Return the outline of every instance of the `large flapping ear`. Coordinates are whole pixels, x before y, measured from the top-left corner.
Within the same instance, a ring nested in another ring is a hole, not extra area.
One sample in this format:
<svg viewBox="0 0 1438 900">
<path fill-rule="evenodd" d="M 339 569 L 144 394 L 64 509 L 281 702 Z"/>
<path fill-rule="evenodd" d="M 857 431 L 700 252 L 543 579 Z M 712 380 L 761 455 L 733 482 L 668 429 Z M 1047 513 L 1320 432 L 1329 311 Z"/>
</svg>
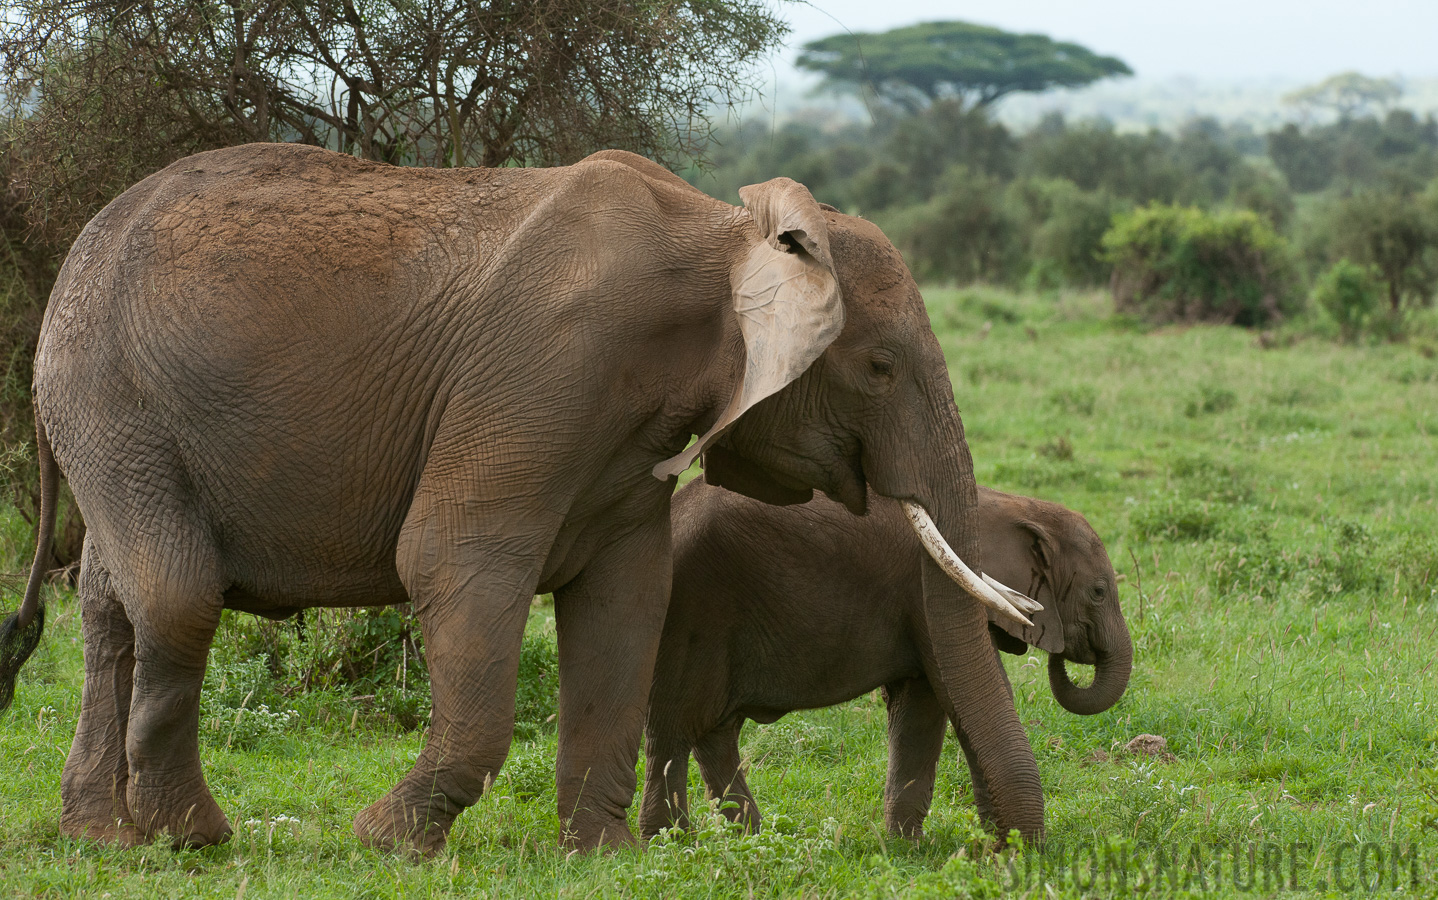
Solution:
<svg viewBox="0 0 1438 900">
<path fill-rule="evenodd" d="M 1062 654 L 1065 644 L 1062 608 L 1069 598 L 1057 595 L 1068 586 L 1057 579 L 1054 567 L 1060 560 L 1057 543 L 1049 531 L 1041 525 L 1028 519 L 1021 519 L 1013 523 L 1020 534 L 1030 542 L 1029 549 L 1035 574 L 1042 579 L 1028 589 L 1037 596 L 1037 583 L 1046 583 L 1049 589 L 1048 596 L 1043 599 L 1044 608 L 1032 616 L 1033 626 L 1025 626 L 990 615 L 991 630 L 997 628 L 1031 646 L 1037 647 L 1051 654 Z"/>
<path fill-rule="evenodd" d="M 785 177 L 742 188 L 738 191 L 758 230 L 760 239 L 731 273 L 733 300 L 746 350 L 746 365 L 730 403 L 708 432 L 680 454 L 654 467 L 654 475 L 662 480 L 684 471 L 724 429 L 750 408 L 798 378 L 838 336 L 844 325 L 844 312 L 823 212 L 806 187 Z"/>
</svg>

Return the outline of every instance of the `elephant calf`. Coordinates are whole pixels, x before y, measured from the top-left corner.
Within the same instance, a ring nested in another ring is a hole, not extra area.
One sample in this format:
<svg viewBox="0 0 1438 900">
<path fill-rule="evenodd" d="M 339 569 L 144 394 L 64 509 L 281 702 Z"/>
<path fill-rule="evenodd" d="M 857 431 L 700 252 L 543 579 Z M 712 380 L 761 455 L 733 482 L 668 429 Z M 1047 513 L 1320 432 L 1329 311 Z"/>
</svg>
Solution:
<svg viewBox="0 0 1438 900">
<path fill-rule="evenodd" d="M 654 677 L 646 726 L 646 775 L 640 820 L 644 836 L 686 821 L 688 756 L 693 751 L 710 794 L 733 802 L 725 814 L 757 830 L 761 816 L 741 769 L 738 739 L 745 718 L 769 724 L 792 710 L 832 706 L 882 686 L 889 718 L 889 755 L 884 807 L 889 831 L 915 837 L 928 812 L 945 730 L 946 691 L 965 691 L 965 684 L 944 684 L 929 636 L 920 580 L 924 553 L 897 502 L 872 496 L 869 515 L 861 518 L 822 496 L 802 505 L 773 507 L 696 480 L 673 499 L 674 566 L 672 594 Z M 1056 504 L 980 488 L 978 515 L 985 572 L 1044 603 L 1031 628 L 989 625 L 997 648 L 1019 655 L 1031 644 L 1049 652 L 1049 684 L 1060 704 L 1073 713 L 1094 714 L 1110 708 L 1127 688 L 1133 651 L 1118 599 L 1114 570 L 1101 541 L 1081 515 Z M 972 750 L 972 733 L 986 722 L 954 723 L 970 769 L 979 815 L 992 824 L 995 792 L 1004 788 L 990 781 Z M 1067 677 L 1065 659 L 1097 667 L 1090 687 L 1078 687 Z"/>
</svg>

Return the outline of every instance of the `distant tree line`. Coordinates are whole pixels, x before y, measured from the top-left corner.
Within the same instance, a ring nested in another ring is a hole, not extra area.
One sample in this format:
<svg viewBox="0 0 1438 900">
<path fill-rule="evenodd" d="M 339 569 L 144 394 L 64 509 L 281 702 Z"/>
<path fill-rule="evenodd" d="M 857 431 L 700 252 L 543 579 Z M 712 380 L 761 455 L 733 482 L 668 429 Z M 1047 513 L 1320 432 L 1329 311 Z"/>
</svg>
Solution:
<svg viewBox="0 0 1438 900">
<path fill-rule="evenodd" d="M 911 113 L 888 106 L 869 124 L 835 124 L 830 116 L 796 117 L 776 127 L 765 121 L 746 122 L 719 132 L 708 169 L 687 172 L 696 185 L 732 201 L 737 186 L 781 173 L 802 181 L 822 200 L 874 220 L 896 241 L 919 280 L 982 281 L 1041 289 L 1111 285 L 1122 308 L 1148 318 L 1223 321 L 1262 326 L 1300 312 L 1327 271 L 1343 262 L 1352 295 L 1379 332 L 1389 333 L 1405 310 L 1430 305 L 1438 288 L 1438 120 L 1401 108 L 1348 110 L 1329 123 L 1288 124 L 1269 132 L 1199 118 L 1174 131 L 1121 131 L 1105 120 L 1070 121 L 1055 113 L 1018 132 L 995 120 L 988 109 L 955 96 L 932 100 Z"/>
</svg>

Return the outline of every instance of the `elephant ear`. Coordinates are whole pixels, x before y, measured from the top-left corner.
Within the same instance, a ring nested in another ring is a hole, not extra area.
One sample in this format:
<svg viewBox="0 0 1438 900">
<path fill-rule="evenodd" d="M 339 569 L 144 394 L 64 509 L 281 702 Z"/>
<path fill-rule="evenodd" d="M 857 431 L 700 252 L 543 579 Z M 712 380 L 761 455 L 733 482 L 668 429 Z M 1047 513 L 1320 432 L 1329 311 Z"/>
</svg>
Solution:
<svg viewBox="0 0 1438 900">
<path fill-rule="evenodd" d="M 1050 589 L 1050 599 L 1045 602 L 1044 608 L 1032 616 L 1033 626 L 1025 626 L 991 615 L 991 629 L 996 627 L 1029 645 L 1037 647 L 1051 654 L 1062 654 L 1065 644 L 1061 607 L 1069 598 L 1057 596 L 1066 585 L 1060 583 L 1056 576 L 1055 567 L 1060 558 L 1058 544 L 1048 529 L 1033 521 L 1021 518 L 1014 526 L 1028 542 L 1033 565 Z"/>
<path fill-rule="evenodd" d="M 713 426 L 684 452 L 654 467 L 654 475 L 662 480 L 684 471 L 725 428 L 751 407 L 797 379 L 837 337 L 844 325 L 844 310 L 830 248 L 824 213 L 805 186 L 784 177 L 742 188 L 738 191 L 761 237 L 730 274 L 733 304 L 746 350 L 746 364 L 732 399 Z"/>
</svg>

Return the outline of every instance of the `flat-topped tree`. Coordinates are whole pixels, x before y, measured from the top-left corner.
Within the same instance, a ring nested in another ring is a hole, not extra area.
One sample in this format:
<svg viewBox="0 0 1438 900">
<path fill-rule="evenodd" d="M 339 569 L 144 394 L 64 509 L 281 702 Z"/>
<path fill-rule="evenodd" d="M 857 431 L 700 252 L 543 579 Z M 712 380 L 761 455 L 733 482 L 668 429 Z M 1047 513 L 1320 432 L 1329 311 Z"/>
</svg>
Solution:
<svg viewBox="0 0 1438 900">
<path fill-rule="evenodd" d="M 922 23 L 881 33 L 846 33 L 805 44 L 796 64 L 801 68 L 823 74 L 826 86 L 847 90 L 870 89 L 884 100 L 913 113 L 937 100 L 952 96 L 969 106 L 984 107 L 1014 92 L 1040 92 L 1055 88 L 1084 86 L 1103 78 L 1134 74 L 1125 63 L 1114 57 L 1099 55 L 1077 44 L 1055 41 L 1041 34 L 1019 34 L 963 21 Z"/>
</svg>

